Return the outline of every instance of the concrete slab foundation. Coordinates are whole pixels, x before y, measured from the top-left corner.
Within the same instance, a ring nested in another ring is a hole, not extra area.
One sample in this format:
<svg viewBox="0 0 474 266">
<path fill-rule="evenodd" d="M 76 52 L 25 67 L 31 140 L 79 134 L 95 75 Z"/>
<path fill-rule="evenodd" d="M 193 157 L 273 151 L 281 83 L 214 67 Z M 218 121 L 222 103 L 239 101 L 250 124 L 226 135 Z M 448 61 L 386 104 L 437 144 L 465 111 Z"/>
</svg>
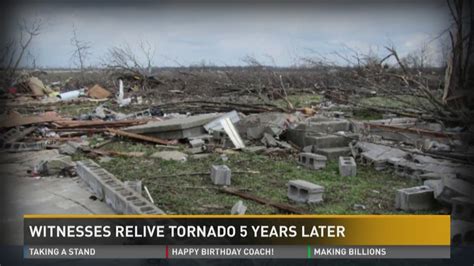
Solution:
<svg viewBox="0 0 474 266">
<path fill-rule="evenodd" d="M 207 123 L 219 117 L 222 114 L 203 114 L 201 115 L 191 116 L 183 118 L 178 118 L 167 120 L 154 122 L 150 122 L 144 125 L 133 126 L 125 129 L 125 131 L 140 134 L 146 134 L 155 136 L 166 139 L 180 139 L 189 138 L 205 134 L 206 132 L 203 126 Z"/>
</svg>

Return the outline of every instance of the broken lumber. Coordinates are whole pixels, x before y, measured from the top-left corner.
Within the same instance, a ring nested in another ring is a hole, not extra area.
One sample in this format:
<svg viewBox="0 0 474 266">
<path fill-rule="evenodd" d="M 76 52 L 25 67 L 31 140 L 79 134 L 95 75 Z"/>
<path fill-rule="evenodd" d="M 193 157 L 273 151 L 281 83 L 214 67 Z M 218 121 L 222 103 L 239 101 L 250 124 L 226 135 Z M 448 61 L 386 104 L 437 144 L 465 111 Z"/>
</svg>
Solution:
<svg viewBox="0 0 474 266">
<path fill-rule="evenodd" d="M 273 111 L 280 112 L 284 112 L 286 109 L 270 104 L 253 104 L 247 103 L 225 102 L 219 102 L 200 100 L 192 100 L 194 101 L 189 101 L 171 102 L 153 106 L 165 112 L 179 112 L 185 110 L 188 112 L 196 113 L 223 112 L 229 112 L 235 110 L 246 114 L 255 113 L 269 112 Z"/>
<path fill-rule="evenodd" d="M 50 122 L 58 122 L 61 120 L 67 120 L 54 112 L 47 112 L 43 114 L 39 115 L 29 116 L 23 116 L 16 112 L 12 112 L 6 116 L 2 117 L 0 123 L 0 128 L 7 128 L 27 125 L 47 123 Z"/>
<path fill-rule="evenodd" d="M 301 214 L 303 213 L 303 211 L 292 206 L 287 204 L 279 203 L 272 202 L 266 199 L 244 192 L 234 189 L 226 187 L 224 187 L 219 189 L 219 191 L 229 194 L 238 196 L 244 199 L 249 199 L 261 204 L 271 206 L 283 211 L 290 213 Z"/>
<path fill-rule="evenodd" d="M 121 130 L 109 128 L 108 127 L 107 131 L 116 135 L 139 140 L 150 142 L 158 144 L 172 145 L 177 144 L 177 141 L 173 140 L 174 141 L 165 140 L 155 137 L 146 136 L 138 134 L 127 132 Z"/>
<path fill-rule="evenodd" d="M 87 151 L 91 154 L 103 156 L 114 156 L 133 157 L 142 157 L 146 154 L 143 152 L 124 152 L 105 150 L 97 149 L 93 149 L 89 151 Z"/>
<path fill-rule="evenodd" d="M 126 120 L 114 121 L 92 120 L 88 120 L 84 121 L 80 120 L 60 121 L 56 121 L 55 124 L 60 128 L 91 128 L 95 129 L 100 128 L 123 127 L 126 127 L 134 125 L 145 124 L 149 119 L 138 119 L 136 120 Z"/>
<path fill-rule="evenodd" d="M 209 172 L 195 172 L 193 173 L 183 173 L 170 175 L 162 176 L 158 176 L 155 178 L 166 178 L 170 177 L 189 176 L 204 176 L 212 174 Z M 232 172 L 232 174 L 260 174 L 260 172 L 258 171 L 234 171 L 236 172 Z"/>
</svg>

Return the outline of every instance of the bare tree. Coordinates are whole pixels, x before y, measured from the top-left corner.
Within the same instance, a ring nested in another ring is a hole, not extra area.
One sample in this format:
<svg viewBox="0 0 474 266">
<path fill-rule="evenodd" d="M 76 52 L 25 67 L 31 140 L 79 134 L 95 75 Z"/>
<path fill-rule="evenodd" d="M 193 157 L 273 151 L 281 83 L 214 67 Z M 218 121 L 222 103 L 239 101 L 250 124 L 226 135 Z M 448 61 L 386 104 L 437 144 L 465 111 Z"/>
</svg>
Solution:
<svg viewBox="0 0 474 266">
<path fill-rule="evenodd" d="M 32 69 L 36 69 L 37 67 L 37 56 L 30 51 L 28 51 L 27 56 L 28 61 L 31 62 L 31 67 Z"/>
<path fill-rule="evenodd" d="M 70 41 L 74 48 L 71 59 L 77 64 L 80 68 L 82 79 L 84 82 L 84 73 L 86 65 L 86 61 L 88 57 L 89 57 L 91 53 L 90 52 L 91 47 L 89 42 L 85 41 L 79 39 L 77 32 L 77 29 L 74 24 L 72 30 L 73 35 Z"/>
<path fill-rule="evenodd" d="M 4 82 L 3 86 L 7 86 L 12 83 L 12 81 L 16 79 L 17 72 L 20 65 L 24 57 L 27 53 L 29 47 L 33 39 L 40 34 L 42 23 L 41 19 L 38 18 L 30 22 L 23 20 L 19 23 L 19 39 L 10 41 L 1 49 L 0 62 L 0 67 L 2 68 L 4 76 L 1 80 Z"/>
<path fill-rule="evenodd" d="M 409 53 L 406 57 L 401 60 L 405 62 L 403 63 L 412 69 L 423 70 L 428 67 L 432 67 L 432 57 L 429 44 L 427 42 L 423 42 L 418 49 Z"/>
<path fill-rule="evenodd" d="M 146 90 L 150 89 L 150 77 L 152 73 L 152 66 L 155 55 L 155 47 L 148 42 L 141 41 L 138 45 L 139 48 L 137 53 L 133 51 L 129 44 L 113 47 L 109 49 L 105 64 L 106 67 L 115 72 L 116 75 L 139 77 L 142 89 Z"/>
</svg>

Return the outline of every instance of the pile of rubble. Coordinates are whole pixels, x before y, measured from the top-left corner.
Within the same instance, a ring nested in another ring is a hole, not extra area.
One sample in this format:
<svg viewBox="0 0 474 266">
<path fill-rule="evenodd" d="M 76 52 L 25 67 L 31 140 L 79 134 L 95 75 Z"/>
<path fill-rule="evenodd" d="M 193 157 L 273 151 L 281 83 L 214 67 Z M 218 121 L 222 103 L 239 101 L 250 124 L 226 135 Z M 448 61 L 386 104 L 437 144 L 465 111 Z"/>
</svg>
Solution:
<svg viewBox="0 0 474 266">
<path fill-rule="evenodd" d="M 419 182 L 419 186 L 396 190 L 395 207 L 405 211 L 428 211 L 443 209 L 451 214 L 452 222 L 452 238 L 453 244 L 470 243 L 474 241 L 473 235 L 474 225 L 474 166 L 472 162 L 472 148 L 467 145 L 471 141 L 470 134 L 459 132 L 459 129 L 443 129 L 442 125 L 434 123 L 428 123 L 409 118 L 391 118 L 357 125 L 361 137 L 366 141 L 359 141 L 352 148 L 353 156 L 360 158 L 361 164 L 370 165 L 379 171 L 390 170 L 401 177 L 413 179 Z"/>
<path fill-rule="evenodd" d="M 351 115 L 340 111 L 321 110 L 317 113 L 296 111 L 292 113 L 266 112 L 246 115 L 237 111 L 195 114 L 165 113 L 158 108 L 151 107 L 140 111 L 125 114 L 100 105 L 92 112 L 75 117 L 64 117 L 54 112 L 25 115 L 15 112 L 6 113 L 0 117 L 0 149 L 5 152 L 17 152 L 47 149 L 59 149 L 59 154 L 53 158 L 47 158 L 30 171 L 32 175 L 80 176 L 91 188 L 97 198 L 106 201 L 116 213 L 136 213 L 157 214 L 165 213 L 157 207 L 147 188 L 138 181 L 123 182 L 91 160 L 73 161 L 70 156 L 80 152 L 93 159 L 104 160 L 110 156 L 143 157 L 143 152 L 121 152 L 100 148 L 118 137 L 148 143 L 172 150 L 155 152 L 151 157 L 185 162 L 190 157 L 201 158 L 217 152 L 227 149 L 272 155 L 295 156 L 298 164 L 313 171 L 324 169 L 329 161 L 338 161 L 340 175 L 347 178 L 357 177 L 357 163 L 372 166 L 379 171 L 392 171 L 401 177 L 419 180 L 419 186 L 396 190 L 395 207 L 405 211 L 448 210 L 457 226 L 453 228 L 453 240 L 457 243 L 472 242 L 474 223 L 474 187 L 472 153 L 469 136 L 456 128 L 446 129 L 439 124 L 425 122 L 410 118 L 393 118 L 367 122 L 348 119 Z M 210 183 L 221 187 L 220 191 L 271 206 L 289 213 L 302 213 L 299 209 L 291 205 L 273 202 L 232 188 L 232 170 L 225 164 L 209 166 Z M 325 187 L 305 180 L 290 180 L 287 184 L 287 198 L 297 203 L 314 204 L 324 202 Z M 26 83 L 36 96 L 55 97 L 57 101 L 69 100 L 84 95 L 97 99 L 108 99 L 112 94 L 98 85 L 83 90 L 55 94 L 35 79 L 29 79 Z M 132 104 L 132 99 L 124 96 L 123 85 L 121 81 L 115 102 L 118 107 Z M 239 200 L 231 210 L 231 214 L 245 214 L 247 207 Z M 89 134 L 101 134 L 102 142 L 94 144 L 89 143 Z M 178 145 L 185 146 L 184 152 L 177 150 Z"/>
</svg>

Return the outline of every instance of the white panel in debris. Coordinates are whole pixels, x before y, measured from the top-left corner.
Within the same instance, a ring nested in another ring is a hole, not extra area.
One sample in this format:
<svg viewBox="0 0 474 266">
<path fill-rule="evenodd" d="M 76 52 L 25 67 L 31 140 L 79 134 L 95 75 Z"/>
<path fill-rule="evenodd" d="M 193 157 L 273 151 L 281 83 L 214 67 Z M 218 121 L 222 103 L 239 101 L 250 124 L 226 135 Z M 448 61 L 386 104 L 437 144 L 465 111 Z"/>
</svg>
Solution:
<svg viewBox="0 0 474 266">
<path fill-rule="evenodd" d="M 230 119 L 231 118 L 225 117 L 220 120 L 222 127 L 233 143 L 236 148 L 238 149 L 245 148 L 245 146 L 240 136 Z"/>
<path fill-rule="evenodd" d="M 221 119 L 226 118 L 230 118 L 231 122 L 234 123 L 238 122 L 240 119 L 237 112 L 234 110 L 230 112 L 225 114 L 218 118 L 204 125 L 204 128 L 209 132 L 214 131 L 218 131 L 222 129 L 221 120 Z"/>
</svg>

